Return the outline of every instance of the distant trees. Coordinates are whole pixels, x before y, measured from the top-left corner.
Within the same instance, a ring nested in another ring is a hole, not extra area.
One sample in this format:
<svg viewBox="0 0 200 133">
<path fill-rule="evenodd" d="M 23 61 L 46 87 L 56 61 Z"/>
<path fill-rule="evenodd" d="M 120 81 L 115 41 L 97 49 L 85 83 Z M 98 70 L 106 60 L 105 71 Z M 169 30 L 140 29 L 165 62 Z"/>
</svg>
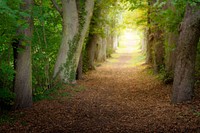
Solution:
<svg viewBox="0 0 200 133">
<path fill-rule="evenodd" d="M 85 63 L 88 65 L 88 69 L 90 70 L 94 70 L 95 68 L 95 62 L 100 62 L 105 61 L 107 57 L 111 55 L 115 50 L 118 43 L 118 41 L 117 39 L 119 30 L 116 29 L 117 26 L 119 26 L 119 16 L 120 6 L 115 6 L 119 3 L 116 1 L 113 2 L 112 0 L 108 1 L 102 0 L 100 1 L 96 1 L 94 13 L 91 21 L 89 34 L 88 41 L 86 44 L 86 54 L 88 61 Z"/>
</svg>

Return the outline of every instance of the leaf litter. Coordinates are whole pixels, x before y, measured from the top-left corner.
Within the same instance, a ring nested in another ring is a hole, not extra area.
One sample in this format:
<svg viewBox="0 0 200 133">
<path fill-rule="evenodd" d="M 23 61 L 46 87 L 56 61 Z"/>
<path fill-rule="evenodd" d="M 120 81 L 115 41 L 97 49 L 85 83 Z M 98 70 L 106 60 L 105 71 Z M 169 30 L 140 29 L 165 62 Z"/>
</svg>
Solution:
<svg viewBox="0 0 200 133">
<path fill-rule="evenodd" d="M 134 53 L 125 53 L 121 52 L 118 56 L 115 56 L 115 62 L 108 60 L 94 71 L 90 71 L 85 75 L 83 80 L 79 80 L 76 87 L 82 89 L 76 89 L 70 98 L 66 95 L 52 100 L 44 100 L 34 103 L 32 108 L 18 110 L 10 113 L 11 117 L 17 114 L 22 114 L 14 123 L 10 124 L 7 123 L 0 125 L 0 132 L 5 133 L 15 133 L 32 132 L 37 133 L 41 132 L 54 133 L 119 133 L 170 132 L 200 132 L 200 103 L 199 105 L 200 98 L 199 96 L 191 102 L 175 105 L 170 103 L 171 92 L 172 86 L 163 84 L 156 76 L 148 73 L 148 66 L 138 62 L 130 66 L 132 59 L 142 55 L 137 51 Z M 64 93 L 73 92 L 70 86 L 66 86 L 66 89 L 61 91 L 60 93 Z M 139 54 L 134 56 L 133 54 Z"/>
</svg>

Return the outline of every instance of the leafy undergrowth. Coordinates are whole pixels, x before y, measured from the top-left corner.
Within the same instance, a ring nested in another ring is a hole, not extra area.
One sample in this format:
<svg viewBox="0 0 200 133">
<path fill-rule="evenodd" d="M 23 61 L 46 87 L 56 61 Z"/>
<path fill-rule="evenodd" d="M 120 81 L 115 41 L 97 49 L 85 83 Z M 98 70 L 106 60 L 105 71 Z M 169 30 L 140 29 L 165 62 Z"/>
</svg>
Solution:
<svg viewBox="0 0 200 133">
<path fill-rule="evenodd" d="M 170 103 L 171 85 L 165 85 L 154 75 L 148 73 L 148 66 L 140 64 L 136 66 L 130 65 L 134 58 L 133 54 L 138 54 L 138 52 L 132 54 L 133 51 L 128 53 L 122 52 L 119 53 L 120 56 L 115 56 L 116 60 L 113 62 L 108 60 L 107 62 L 103 64 L 94 71 L 89 72 L 85 75 L 83 80 L 78 81 L 78 85 L 71 87 L 66 85 L 65 89 L 60 89 L 56 98 L 49 100 L 44 100 L 34 103 L 33 108 L 19 110 L 9 113 L 10 117 L 17 118 L 11 123 L 0 124 L 0 132 L 22 132 L 45 132 L 56 133 L 60 132 L 73 133 L 95 133 L 93 132 L 101 133 L 124 133 L 147 132 L 200 132 L 200 97 L 196 97 L 192 102 L 182 104 L 174 105 Z"/>
</svg>

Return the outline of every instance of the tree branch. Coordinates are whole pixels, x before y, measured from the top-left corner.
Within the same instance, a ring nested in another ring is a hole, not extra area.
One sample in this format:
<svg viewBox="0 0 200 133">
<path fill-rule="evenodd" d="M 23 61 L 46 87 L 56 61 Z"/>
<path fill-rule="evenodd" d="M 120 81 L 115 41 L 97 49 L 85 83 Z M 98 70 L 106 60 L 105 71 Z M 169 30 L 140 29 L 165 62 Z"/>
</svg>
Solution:
<svg viewBox="0 0 200 133">
<path fill-rule="evenodd" d="M 62 17 L 62 11 L 58 4 L 57 4 L 55 0 L 51 0 L 51 1 L 53 4 L 53 5 L 59 13 Z"/>
</svg>

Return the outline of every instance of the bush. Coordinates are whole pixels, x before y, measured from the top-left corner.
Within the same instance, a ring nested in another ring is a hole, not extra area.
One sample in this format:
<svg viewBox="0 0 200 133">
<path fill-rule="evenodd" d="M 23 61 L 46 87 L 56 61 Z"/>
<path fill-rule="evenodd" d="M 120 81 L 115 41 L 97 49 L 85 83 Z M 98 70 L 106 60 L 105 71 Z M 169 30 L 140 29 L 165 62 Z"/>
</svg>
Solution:
<svg viewBox="0 0 200 133">
<path fill-rule="evenodd" d="M 14 105 L 15 94 L 8 89 L 0 89 L 0 110 L 7 110 L 11 109 L 12 105 Z"/>
</svg>

